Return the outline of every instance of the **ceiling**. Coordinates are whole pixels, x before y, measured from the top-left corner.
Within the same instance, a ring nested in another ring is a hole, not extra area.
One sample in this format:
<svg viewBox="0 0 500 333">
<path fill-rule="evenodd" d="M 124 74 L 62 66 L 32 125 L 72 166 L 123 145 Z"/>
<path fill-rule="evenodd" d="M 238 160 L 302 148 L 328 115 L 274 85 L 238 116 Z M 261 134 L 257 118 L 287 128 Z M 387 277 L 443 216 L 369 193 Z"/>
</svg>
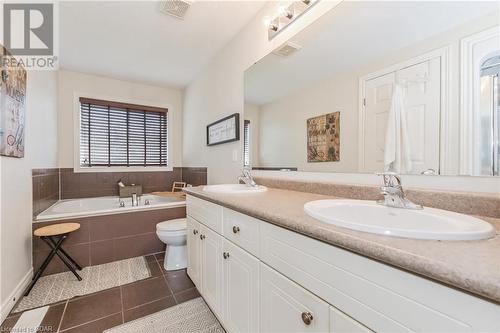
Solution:
<svg viewBox="0 0 500 333">
<path fill-rule="evenodd" d="M 59 7 L 60 65 L 64 69 L 163 86 L 182 88 L 186 86 L 210 61 L 220 49 L 232 39 L 255 15 L 265 5 L 265 1 L 193 1 L 183 21 L 159 12 L 160 1 L 61 1 Z"/>
<path fill-rule="evenodd" d="M 286 57 L 270 54 L 249 69 L 245 75 L 245 102 L 262 105 L 283 97 L 306 86 L 310 86 L 339 74 L 365 66 L 398 50 L 454 28 L 472 20 L 481 18 L 485 15 L 499 15 L 499 4 L 495 2 L 461 1 L 389 1 L 385 2 L 373 1 L 344 1 L 290 40 L 302 46 L 300 50 Z"/>
</svg>

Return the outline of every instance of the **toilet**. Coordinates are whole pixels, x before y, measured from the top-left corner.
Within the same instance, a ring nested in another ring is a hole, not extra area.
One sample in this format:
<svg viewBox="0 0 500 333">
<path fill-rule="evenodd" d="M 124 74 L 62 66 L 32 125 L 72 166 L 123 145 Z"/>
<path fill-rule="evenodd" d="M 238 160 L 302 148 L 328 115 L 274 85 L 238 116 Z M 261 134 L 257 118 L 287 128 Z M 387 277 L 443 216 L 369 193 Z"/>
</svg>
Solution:
<svg viewBox="0 0 500 333">
<path fill-rule="evenodd" d="M 167 245 L 164 263 L 164 267 L 167 271 L 183 269 L 187 267 L 187 248 L 186 244 L 187 226 L 186 218 L 182 218 L 178 219 L 170 220 L 158 223 L 156 227 L 156 232 L 160 240 Z"/>
</svg>

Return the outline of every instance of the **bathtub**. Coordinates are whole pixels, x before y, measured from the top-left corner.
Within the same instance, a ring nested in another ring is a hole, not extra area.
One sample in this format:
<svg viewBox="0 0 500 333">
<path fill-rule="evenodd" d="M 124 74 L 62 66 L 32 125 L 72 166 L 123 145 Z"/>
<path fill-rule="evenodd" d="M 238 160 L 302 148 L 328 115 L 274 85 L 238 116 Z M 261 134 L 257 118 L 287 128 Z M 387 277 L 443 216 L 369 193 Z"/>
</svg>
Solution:
<svg viewBox="0 0 500 333">
<path fill-rule="evenodd" d="M 36 217 L 35 222 L 40 222 L 91 216 L 125 213 L 129 213 L 134 211 L 151 210 L 185 206 L 185 199 L 172 197 L 165 197 L 147 194 L 142 196 L 140 200 L 139 206 L 132 206 L 131 198 L 122 198 L 121 200 L 125 203 L 125 207 L 120 207 L 120 197 L 114 196 L 61 200 L 56 203 L 41 213 Z M 145 205 L 146 200 L 149 200 L 149 205 Z"/>
</svg>

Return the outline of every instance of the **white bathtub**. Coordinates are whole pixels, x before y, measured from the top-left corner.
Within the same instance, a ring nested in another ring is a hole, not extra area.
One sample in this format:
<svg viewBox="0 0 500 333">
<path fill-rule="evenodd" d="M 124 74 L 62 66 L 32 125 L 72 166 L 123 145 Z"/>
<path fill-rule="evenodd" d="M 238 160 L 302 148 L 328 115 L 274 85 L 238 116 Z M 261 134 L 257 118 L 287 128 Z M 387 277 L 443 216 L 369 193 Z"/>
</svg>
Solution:
<svg viewBox="0 0 500 333">
<path fill-rule="evenodd" d="M 132 206 L 130 197 L 121 199 L 125 203 L 125 207 L 120 207 L 120 199 L 115 196 L 61 200 L 56 203 L 41 213 L 36 218 L 36 222 L 91 216 L 113 214 L 130 212 L 144 210 L 149 210 L 185 206 L 185 200 L 180 198 L 172 198 L 153 195 L 148 194 L 141 197 L 139 206 Z M 146 200 L 149 200 L 149 205 L 145 205 Z"/>
</svg>

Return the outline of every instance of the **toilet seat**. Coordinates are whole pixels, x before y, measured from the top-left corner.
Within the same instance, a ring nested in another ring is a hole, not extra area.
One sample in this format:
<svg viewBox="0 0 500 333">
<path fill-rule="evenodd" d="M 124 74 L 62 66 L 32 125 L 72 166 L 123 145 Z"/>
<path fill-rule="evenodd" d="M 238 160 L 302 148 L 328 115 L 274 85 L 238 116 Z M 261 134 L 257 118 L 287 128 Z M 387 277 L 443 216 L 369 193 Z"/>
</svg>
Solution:
<svg viewBox="0 0 500 333">
<path fill-rule="evenodd" d="M 179 219 L 169 220 L 158 223 L 156 227 L 157 231 L 162 232 L 176 233 L 186 231 L 187 227 L 187 222 L 186 218 L 181 218 Z"/>
</svg>

